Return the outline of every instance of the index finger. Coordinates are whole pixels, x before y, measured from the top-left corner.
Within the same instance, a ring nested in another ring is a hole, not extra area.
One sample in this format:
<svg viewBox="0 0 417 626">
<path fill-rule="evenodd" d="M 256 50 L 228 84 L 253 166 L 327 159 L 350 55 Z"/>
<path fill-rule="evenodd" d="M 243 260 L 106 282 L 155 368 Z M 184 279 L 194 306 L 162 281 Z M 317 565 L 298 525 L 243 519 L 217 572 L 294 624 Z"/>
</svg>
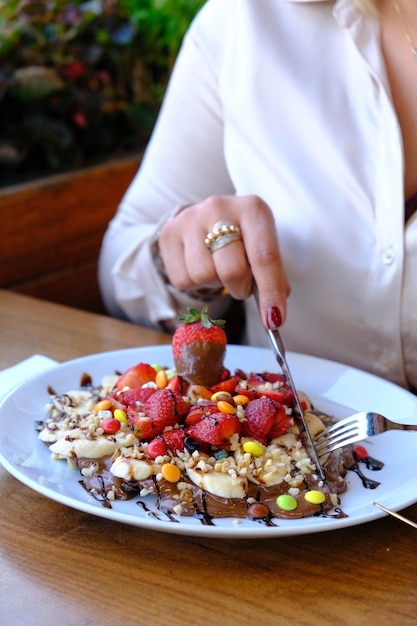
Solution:
<svg viewBox="0 0 417 626">
<path fill-rule="evenodd" d="M 267 312 L 272 307 L 278 307 L 282 322 L 285 321 L 287 306 L 286 301 L 290 291 L 289 283 L 285 271 L 280 254 L 278 236 L 273 215 L 270 209 L 263 201 L 256 197 L 246 198 L 251 206 L 242 211 L 240 223 L 247 257 L 258 292 L 259 303 L 263 322 L 267 327 Z"/>
</svg>

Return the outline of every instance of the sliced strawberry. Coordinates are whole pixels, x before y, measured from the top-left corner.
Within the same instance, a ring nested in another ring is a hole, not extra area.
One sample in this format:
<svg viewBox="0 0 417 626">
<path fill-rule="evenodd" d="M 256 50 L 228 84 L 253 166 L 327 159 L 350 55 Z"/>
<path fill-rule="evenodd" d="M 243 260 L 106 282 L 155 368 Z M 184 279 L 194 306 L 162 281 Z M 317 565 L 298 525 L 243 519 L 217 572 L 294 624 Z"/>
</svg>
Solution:
<svg viewBox="0 0 417 626">
<path fill-rule="evenodd" d="M 248 390 L 256 391 L 258 397 L 268 397 L 279 403 L 290 407 L 294 407 L 294 395 L 291 389 L 285 382 L 276 387 L 271 385 L 270 381 L 265 380 L 264 376 L 260 374 L 256 374 L 249 377 L 247 381 L 247 388 Z M 277 382 L 282 383 L 279 379 Z"/>
<path fill-rule="evenodd" d="M 170 389 L 165 388 L 157 390 L 150 396 L 145 404 L 144 409 L 145 414 L 153 420 L 157 424 L 161 424 L 164 428 L 168 426 L 174 426 L 177 422 L 181 422 L 189 412 L 189 405 L 180 394 L 175 392 Z"/>
<path fill-rule="evenodd" d="M 212 393 L 223 392 L 233 394 L 237 386 L 241 380 L 240 376 L 234 375 L 234 376 L 227 378 L 223 380 L 217 384 L 209 388 Z"/>
<path fill-rule="evenodd" d="M 225 368 L 223 368 L 223 370 L 221 373 L 219 381 L 220 382 L 229 378 L 230 378 L 231 374 L 229 369 Z"/>
<path fill-rule="evenodd" d="M 115 391 L 120 391 L 126 388 L 130 388 L 131 389 L 139 387 L 148 382 L 155 381 L 156 373 L 155 369 L 151 365 L 144 363 L 140 363 L 125 371 L 117 380 L 115 386 Z"/>
<path fill-rule="evenodd" d="M 182 428 L 174 428 L 165 432 L 161 436 L 168 450 L 174 453 L 184 451 L 184 441 L 186 436 Z"/>
<path fill-rule="evenodd" d="M 167 385 L 167 388 L 170 389 L 175 392 L 182 395 L 186 395 L 189 384 L 182 376 L 176 375 L 175 374 L 170 380 Z"/>
<path fill-rule="evenodd" d="M 143 412 L 143 407 L 140 411 L 137 407 L 130 406 L 127 410 L 127 416 L 129 425 L 139 440 L 151 440 L 162 432 L 163 428 L 159 425 L 158 426 L 148 417 Z"/>
<path fill-rule="evenodd" d="M 285 415 L 284 417 L 280 417 L 278 413 L 277 419 L 274 425 L 268 434 L 269 441 L 286 433 L 290 427 L 294 425 L 294 418 L 286 414 L 284 407 L 281 407 Z"/>
<path fill-rule="evenodd" d="M 187 430 L 187 435 L 199 442 L 217 447 L 228 449 L 230 448 L 230 438 L 236 434 L 241 434 L 242 428 L 241 423 L 235 415 L 230 415 L 218 412 L 210 416 L 202 419 Z"/>
<path fill-rule="evenodd" d="M 252 437 L 258 441 L 265 444 L 268 442 L 268 436 L 270 432 L 275 425 L 278 418 L 278 414 L 286 416 L 284 407 L 267 397 L 263 397 L 249 401 L 245 409 L 245 414 L 246 420 L 243 427 L 243 434 L 247 437 Z"/>
<path fill-rule="evenodd" d="M 260 375 L 265 382 L 275 383 L 279 382 L 281 383 L 285 383 L 286 381 L 285 375 L 281 373 L 262 372 Z"/>
<path fill-rule="evenodd" d="M 256 388 L 261 385 L 264 385 L 266 381 L 265 380 L 262 376 L 261 374 L 251 374 L 247 379 L 247 384 L 248 388 Z"/>
<path fill-rule="evenodd" d="M 185 426 L 190 426 L 198 422 L 205 417 L 209 417 L 211 415 L 218 412 L 217 403 L 211 400 L 202 400 L 197 404 L 193 405 L 190 409 L 186 418 L 185 419 Z"/>
<path fill-rule="evenodd" d="M 137 406 L 137 404 L 144 404 L 152 394 L 156 392 L 156 387 L 138 387 L 140 388 L 129 389 L 118 393 L 117 398 L 120 404 L 124 405 L 125 407 L 132 406 Z"/>
<path fill-rule="evenodd" d="M 283 386 L 282 387 L 268 391 L 262 392 L 262 396 L 268 397 L 274 400 L 279 403 L 284 405 L 290 408 L 294 408 L 294 395 L 292 390 L 289 387 Z"/>
<path fill-rule="evenodd" d="M 278 410 L 275 417 L 275 421 L 273 426 L 269 432 L 268 437 L 269 441 L 285 433 L 294 423 L 294 418 L 290 415 L 288 415 L 285 406 L 281 405 Z"/>
<path fill-rule="evenodd" d="M 252 389 L 242 388 L 238 386 L 236 390 L 236 394 L 246 396 L 249 400 L 253 400 L 258 398 L 260 396 L 256 390 Z"/>
<path fill-rule="evenodd" d="M 177 423 L 182 422 L 188 412 L 189 407 L 181 395 L 177 394 L 169 389 L 165 388 L 156 390 L 150 396 L 144 405 L 140 406 L 130 405 L 127 409 L 127 415 L 130 426 L 140 440 L 147 440 L 162 434 L 164 430 L 167 426 L 173 426 Z"/>
</svg>

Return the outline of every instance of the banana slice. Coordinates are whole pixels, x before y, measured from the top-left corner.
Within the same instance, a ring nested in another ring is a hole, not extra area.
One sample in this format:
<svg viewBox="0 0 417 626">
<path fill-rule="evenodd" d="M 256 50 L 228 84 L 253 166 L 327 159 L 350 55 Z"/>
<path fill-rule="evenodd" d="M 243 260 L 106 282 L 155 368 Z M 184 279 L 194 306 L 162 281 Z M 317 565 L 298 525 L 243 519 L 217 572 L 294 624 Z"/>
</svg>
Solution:
<svg viewBox="0 0 417 626">
<path fill-rule="evenodd" d="M 133 433 L 121 431 L 111 436 L 102 436 L 95 438 L 87 438 L 85 431 L 78 429 L 74 429 L 65 437 L 59 439 L 48 448 L 57 457 L 70 459 L 79 458 L 100 458 L 104 456 L 112 455 L 118 448 L 132 446 L 136 440 Z"/>
<path fill-rule="evenodd" d="M 55 443 L 59 439 L 64 437 L 68 435 L 68 430 L 58 430 L 52 431 L 45 427 L 39 433 L 39 439 L 45 443 L 51 443 L 49 444 Z"/>
<path fill-rule="evenodd" d="M 231 476 L 230 474 L 219 472 L 213 470 L 206 472 L 195 470 L 191 468 L 187 468 L 186 470 L 189 477 L 197 486 L 213 495 L 225 498 L 237 498 L 241 499 L 245 497 L 247 493 L 248 485 L 246 477 L 242 476 Z"/>
<path fill-rule="evenodd" d="M 127 457 L 120 455 L 115 459 L 109 471 L 116 477 L 129 481 L 136 480 L 144 480 L 148 478 L 159 470 L 159 466 L 155 466 L 152 462 L 146 460 Z"/>
<path fill-rule="evenodd" d="M 296 426 L 294 426 L 294 431 L 288 431 L 284 434 L 277 437 L 270 442 L 270 443 L 283 448 L 290 451 L 296 447 L 299 440 L 299 435 L 298 430 Z"/>
<path fill-rule="evenodd" d="M 313 438 L 319 434 L 324 431 L 325 427 L 323 422 L 320 417 L 312 413 L 305 412 L 305 417 L 310 433 Z"/>
</svg>

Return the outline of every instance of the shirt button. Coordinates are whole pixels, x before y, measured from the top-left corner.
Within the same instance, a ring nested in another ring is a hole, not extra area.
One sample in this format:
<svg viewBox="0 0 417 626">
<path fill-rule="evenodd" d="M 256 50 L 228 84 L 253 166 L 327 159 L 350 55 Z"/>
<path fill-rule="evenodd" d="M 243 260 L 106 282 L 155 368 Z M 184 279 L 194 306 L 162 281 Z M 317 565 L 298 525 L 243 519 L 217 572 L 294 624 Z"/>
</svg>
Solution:
<svg viewBox="0 0 417 626">
<path fill-rule="evenodd" d="M 393 248 L 389 247 L 384 250 L 384 251 L 382 255 L 382 260 L 384 264 L 388 265 L 392 264 L 395 258 L 395 253 Z"/>
</svg>

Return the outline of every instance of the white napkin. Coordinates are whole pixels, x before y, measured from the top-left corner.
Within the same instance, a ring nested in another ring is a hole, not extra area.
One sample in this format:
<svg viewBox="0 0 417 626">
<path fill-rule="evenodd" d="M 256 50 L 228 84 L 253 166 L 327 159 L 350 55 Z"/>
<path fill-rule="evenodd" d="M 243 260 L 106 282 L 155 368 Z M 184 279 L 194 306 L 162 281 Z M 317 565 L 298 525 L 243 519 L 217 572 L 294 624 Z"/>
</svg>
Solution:
<svg viewBox="0 0 417 626">
<path fill-rule="evenodd" d="M 0 401 L 14 388 L 32 376 L 41 372 L 52 368 L 59 364 L 58 362 L 46 356 L 38 354 L 36 354 L 7 369 L 0 371 Z"/>
</svg>

